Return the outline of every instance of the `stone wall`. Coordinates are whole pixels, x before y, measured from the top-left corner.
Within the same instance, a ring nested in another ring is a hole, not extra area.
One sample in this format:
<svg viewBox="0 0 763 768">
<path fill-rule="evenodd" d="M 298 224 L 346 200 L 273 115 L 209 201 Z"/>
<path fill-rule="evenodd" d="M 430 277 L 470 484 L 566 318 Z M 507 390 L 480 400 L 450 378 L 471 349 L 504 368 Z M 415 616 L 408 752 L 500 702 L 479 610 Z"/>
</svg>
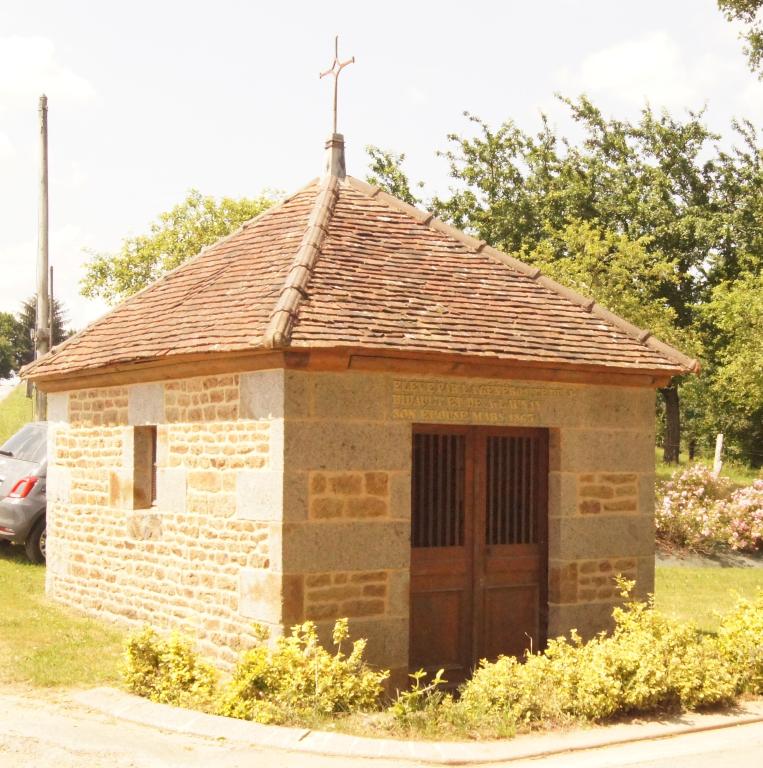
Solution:
<svg viewBox="0 0 763 768">
<path fill-rule="evenodd" d="M 273 514 L 258 515 L 258 503 L 240 491 L 282 468 L 281 421 L 267 413 L 254 414 L 249 406 L 241 407 L 240 376 L 228 375 L 49 395 L 51 425 L 49 441 L 48 518 L 49 534 L 47 588 L 53 599 L 106 617 L 138 624 L 146 621 L 160 628 L 179 628 L 198 637 L 203 651 L 228 662 L 252 639 L 251 622 L 242 616 L 239 591 L 242 572 L 270 572 L 273 535 L 265 519 Z M 134 500 L 133 438 L 136 425 L 157 424 L 156 505 L 136 510 Z M 243 410 L 248 418 L 237 418 Z"/>
<path fill-rule="evenodd" d="M 285 481 L 290 491 L 284 499 L 284 570 L 296 582 L 303 616 L 317 619 L 325 637 L 335 616 L 349 615 L 350 626 L 368 637 L 370 658 L 403 673 L 408 663 L 411 427 L 415 422 L 544 427 L 549 428 L 549 636 L 576 628 L 586 637 L 608 626 L 612 608 L 618 598 L 613 577 L 618 572 L 636 581 L 639 596 L 653 590 L 654 391 L 635 388 L 510 382 L 356 373 L 287 372 L 285 376 Z M 360 594 L 357 587 L 371 570 L 386 573 L 384 602 Z M 364 526 L 350 522 L 362 517 Z"/>
<path fill-rule="evenodd" d="M 549 635 L 576 628 L 586 637 L 606 626 L 616 597 L 612 576 L 618 572 L 636 580 L 639 595 L 653 590 L 653 537 L 654 391 L 635 388 L 510 382 L 347 372 L 342 374 L 274 370 L 50 395 L 49 544 L 48 591 L 55 599 L 109 618 L 180 628 L 200 638 L 203 650 L 228 663 L 252 639 L 251 622 L 266 623 L 275 635 L 297 622 L 313 618 L 327 640 L 335 618 L 349 616 L 352 635 L 367 637 L 369 658 L 404 675 L 407 670 L 409 611 L 411 424 L 446 423 L 544 427 L 549 429 Z M 157 424 L 157 503 L 153 508 L 134 508 L 134 428 Z"/>
</svg>

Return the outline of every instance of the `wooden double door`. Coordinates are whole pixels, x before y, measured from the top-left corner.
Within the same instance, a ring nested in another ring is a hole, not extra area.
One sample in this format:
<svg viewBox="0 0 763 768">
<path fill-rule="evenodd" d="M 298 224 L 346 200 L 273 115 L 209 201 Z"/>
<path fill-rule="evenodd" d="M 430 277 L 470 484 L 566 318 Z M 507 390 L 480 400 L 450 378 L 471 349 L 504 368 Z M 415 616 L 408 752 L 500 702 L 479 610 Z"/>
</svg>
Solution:
<svg viewBox="0 0 763 768">
<path fill-rule="evenodd" d="M 521 656 L 528 647 L 537 650 L 545 641 L 547 594 L 547 511 L 548 437 L 544 429 L 415 426 L 413 435 L 411 565 L 410 668 L 434 671 L 444 667 L 446 680 L 454 684 L 466 678 L 481 658 L 495 659 L 499 654 Z"/>
</svg>

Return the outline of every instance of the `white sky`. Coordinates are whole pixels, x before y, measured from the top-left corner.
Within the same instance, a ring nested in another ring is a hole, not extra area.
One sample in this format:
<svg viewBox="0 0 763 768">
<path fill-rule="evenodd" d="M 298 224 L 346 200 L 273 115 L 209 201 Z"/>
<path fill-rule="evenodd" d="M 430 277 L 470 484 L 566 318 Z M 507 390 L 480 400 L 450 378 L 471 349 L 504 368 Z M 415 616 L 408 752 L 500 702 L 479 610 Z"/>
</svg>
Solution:
<svg viewBox="0 0 763 768">
<path fill-rule="evenodd" d="M 42 91 L 49 96 L 51 260 L 56 269 L 56 295 L 67 305 L 71 324 L 79 329 L 103 312 L 104 305 L 81 298 L 78 289 L 86 249 L 115 251 L 125 236 L 141 233 L 158 213 L 181 201 L 191 186 L 212 195 L 255 195 L 265 188 L 292 191 L 320 173 L 324 139 L 330 129 L 331 86 L 316 76 L 331 63 L 334 34 L 340 33 L 340 55 L 358 59 L 341 76 L 339 129 L 347 137 L 349 174 L 365 177 L 367 143 L 406 153 L 410 176 L 427 181 L 429 193 L 448 188 L 447 167 L 434 153 L 446 147 L 446 133 L 469 129 L 461 114 L 465 108 L 495 124 L 510 117 L 527 129 L 536 126 L 541 108 L 562 128 L 566 121 L 552 94 L 586 92 L 609 114 L 633 117 L 646 100 L 677 112 L 709 105 L 708 122 L 725 131 L 732 116 L 748 117 L 763 125 L 763 87 L 747 69 L 736 30 L 718 12 L 715 0 L 515 0 L 340 2 L 280 2 L 132 0 L 128 3 L 76 0 L 0 0 L 0 310 L 16 312 L 22 299 L 34 292 L 37 221 L 37 100 Z"/>
</svg>

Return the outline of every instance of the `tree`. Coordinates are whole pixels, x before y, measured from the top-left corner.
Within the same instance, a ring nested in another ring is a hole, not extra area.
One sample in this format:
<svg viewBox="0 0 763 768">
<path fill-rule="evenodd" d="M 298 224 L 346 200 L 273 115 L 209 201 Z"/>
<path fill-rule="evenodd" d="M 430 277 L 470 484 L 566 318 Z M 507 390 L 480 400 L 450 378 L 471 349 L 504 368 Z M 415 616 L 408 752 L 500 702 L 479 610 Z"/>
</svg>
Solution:
<svg viewBox="0 0 763 768">
<path fill-rule="evenodd" d="M 746 41 L 744 51 L 748 58 L 750 69 L 763 78 L 763 21 L 758 14 L 763 5 L 763 0 L 718 0 L 718 7 L 729 21 L 737 21 L 746 25 L 746 29 L 739 36 Z"/>
<path fill-rule="evenodd" d="M 13 341 L 14 367 L 16 371 L 34 359 L 34 345 L 33 336 L 36 326 L 36 297 L 33 296 L 23 302 L 15 325 L 16 333 Z M 51 346 L 57 345 L 71 336 L 73 332 L 65 329 L 67 318 L 63 303 L 54 298 L 53 322 Z"/>
<path fill-rule="evenodd" d="M 17 336 L 18 331 L 16 318 L 10 313 L 4 312 L 0 312 L 0 378 L 7 378 L 15 368 L 14 341 Z"/>
<path fill-rule="evenodd" d="M 646 107 L 637 123 L 605 118 L 590 100 L 582 96 L 579 100 L 562 99 L 583 132 L 583 140 L 575 145 L 556 136 L 545 119 L 539 132 L 531 136 L 509 121 L 495 130 L 474 116 L 467 116 L 478 128 L 477 137 L 449 136 L 452 148 L 443 154 L 450 166 L 451 176 L 460 182 L 447 199 L 434 199 L 433 208 L 440 215 L 506 251 L 517 252 L 530 262 L 542 242 L 547 264 L 567 257 L 564 248 L 554 256 L 548 252 L 548 242 L 565 243 L 564 233 L 578 222 L 589 222 L 603 232 L 612 233 L 641 244 L 644 260 L 631 263 L 633 281 L 673 315 L 671 338 L 682 338 L 683 346 L 694 352 L 699 347 L 691 332 L 694 320 L 693 307 L 706 287 L 706 260 L 713 247 L 715 212 L 711 204 L 713 169 L 703 155 L 717 138 L 703 125 L 701 112 L 680 121 Z M 670 435 L 679 435 L 679 397 L 675 384 L 663 391 Z M 618 306 L 615 292 L 611 308 L 635 323 L 637 302 L 628 307 Z M 665 442 L 665 460 L 678 461 L 678 440 L 672 439 Z"/>
<path fill-rule="evenodd" d="M 715 368 L 711 386 L 710 411 L 719 429 L 741 446 L 741 452 L 757 467 L 763 463 L 763 273 L 745 273 L 735 280 L 721 283 L 714 288 L 711 299 L 703 308 L 703 314 L 712 331 Z"/>
<path fill-rule="evenodd" d="M 427 206 L 437 215 L 527 262 L 536 264 L 552 277 L 596 299 L 625 318 L 703 360 L 705 372 L 699 385 L 693 378 L 679 379 L 662 391 L 666 417 L 665 460 L 678 461 L 681 412 L 691 437 L 717 432 L 707 419 L 720 417 L 709 404 L 714 388 L 705 383 L 726 365 L 720 353 L 730 338 L 704 310 L 720 283 L 733 284 L 744 272 L 759 273 L 763 264 L 763 155 L 754 129 L 749 122 L 734 123 L 735 146 L 729 151 L 717 147 L 719 137 L 706 128 L 701 111 L 679 119 L 646 107 L 635 122 L 606 118 L 589 99 L 564 100 L 583 137 L 574 143 L 553 131 L 545 118 L 536 134 L 527 133 L 510 120 L 495 128 L 467 113 L 472 128 L 467 135 L 449 134 L 449 149 L 439 154 L 448 162 L 454 183 L 448 194 L 433 198 Z M 755 434 L 752 412 L 726 399 L 725 407 L 733 410 L 737 434 Z M 393 152 L 386 155 L 394 167 L 384 168 L 386 187 L 405 188 L 406 178 Z M 687 385 L 691 401 L 682 409 L 679 393 Z"/>
<path fill-rule="evenodd" d="M 191 190 L 184 201 L 169 211 L 159 214 L 158 219 L 151 224 L 149 234 L 126 238 L 117 254 L 94 254 L 86 266 L 86 273 L 82 283 L 82 294 L 89 297 L 99 296 L 113 304 L 131 295 L 198 253 L 202 248 L 229 234 L 244 222 L 254 218 L 273 204 L 274 200 L 268 197 L 234 199 L 225 197 L 219 201 L 209 196 L 203 196 L 196 190 Z"/>
<path fill-rule="evenodd" d="M 386 151 L 374 146 L 370 145 L 365 148 L 371 159 L 369 169 L 370 173 L 366 177 L 367 182 L 380 187 L 397 198 L 411 205 L 417 205 L 422 201 L 413 195 L 408 178 L 402 168 L 402 164 L 405 159 L 405 155 Z M 422 188 L 423 184 L 420 181 L 417 186 Z"/>
<path fill-rule="evenodd" d="M 737 141 L 730 151 L 719 150 L 714 163 L 716 180 L 715 203 L 718 213 L 718 235 L 715 249 L 709 256 L 713 286 L 731 280 L 750 272 L 759 271 L 763 266 L 763 157 L 756 129 L 749 121 L 735 121 L 731 124 Z"/>
<path fill-rule="evenodd" d="M 676 328 L 674 311 L 659 294 L 658 287 L 665 281 L 675 280 L 674 264 L 666 260 L 655 258 L 648 252 L 648 239 L 632 240 L 625 236 L 601 229 L 596 223 L 578 220 L 567 225 L 564 229 L 539 243 L 535 248 L 519 250 L 518 255 L 523 261 L 538 266 L 545 274 L 585 295 L 594 297 L 603 305 L 637 325 L 651 330 L 662 339 L 678 342 L 681 335 Z"/>
</svg>

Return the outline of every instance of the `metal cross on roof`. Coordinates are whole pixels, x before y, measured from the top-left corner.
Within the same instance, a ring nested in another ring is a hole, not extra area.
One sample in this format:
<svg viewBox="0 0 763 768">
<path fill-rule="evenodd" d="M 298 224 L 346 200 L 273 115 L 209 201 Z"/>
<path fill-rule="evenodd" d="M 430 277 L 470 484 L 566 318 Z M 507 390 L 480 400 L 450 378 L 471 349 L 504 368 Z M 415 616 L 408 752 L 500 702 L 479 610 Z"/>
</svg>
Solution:
<svg viewBox="0 0 763 768">
<path fill-rule="evenodd" d="M 327 75 L 333 75 L 334 79 L 333 112 L 333 133 L 337 134 L 337 105 L 338 77 L 344 67 L 355 62 L 355 56 L 341 63 L 339 59 L 338 48 L 338 35 L 335 38 L 335 54 L 333 62 L 330 68 L 320 74 L 321 79 Z"/>
</svg>

